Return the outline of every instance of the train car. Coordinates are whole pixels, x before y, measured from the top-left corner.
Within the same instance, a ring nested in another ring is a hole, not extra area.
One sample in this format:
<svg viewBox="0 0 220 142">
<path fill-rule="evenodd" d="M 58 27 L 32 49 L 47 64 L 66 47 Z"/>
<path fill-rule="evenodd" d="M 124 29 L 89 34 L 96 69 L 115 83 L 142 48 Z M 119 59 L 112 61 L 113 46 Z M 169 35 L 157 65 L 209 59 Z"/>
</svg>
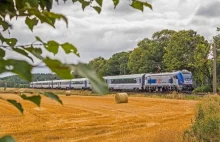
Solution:
<svg viewBox="0 0 220 142">
<path fill-rule="evenodd" d="M 144 77 L 145 74 L 133 74 L 131 75 L 123 75 L 113 76 L 109 76 L 103 77 L 108 85 L 109 90 L 142 90 L 143 87 Z"/>
<path fill-rule="evenodd" d="M 53 80 L 52 83 L 52 88 L 55 89 L 61 89 L 61 80 Z"/>
<path fill-rule="evenodd" d="M 145 74 L 145 80 L 144 87 L 145 91 L 149 92 L 158 91 L 162 92 L 165 91 L 174 91 L 172 90 L 180 91 L 182 90 L 182 86 L 184 82 L 183 76 L 181 72 L 170 72 L 172 73 L 167 73 L 149 74 Z"/>
<path fill-rule="evenodd" d="M 42 86 L 41 82 L 35 82 L 35 88 L 42 88 Z"/>
<path fill-rule="evenodd" d="M 44 89 L 45 89 L 49 88 L 50 81 L 42 81 L 40 82 L 41 84 L 41 88 Z"/>
<path fill-rule="evenodd" d="M 70 89 L 71 87 L 71 80 L 61 80 L 59 81 L 60 85 L 59 87 L 61 88 L 59 89 Z"/>
<path fill-rule="evenodd" d="M 29 86 L 29 88 L 34 88 L 35 83 L 33 82 L 31 82 Z"/>
<path fill-rule="evenodd" d="M 71 87 L 69 88 L 74 89 L 87 89 L 90 87 L 87 87 L 91 85 L 87 85 L 90 83 L 88 83 L 88 79 L 84 78 L 79 78 L 77 79 L 72 79 L 71 82 L 71 86 L 70 84 Z"/>
</svg>

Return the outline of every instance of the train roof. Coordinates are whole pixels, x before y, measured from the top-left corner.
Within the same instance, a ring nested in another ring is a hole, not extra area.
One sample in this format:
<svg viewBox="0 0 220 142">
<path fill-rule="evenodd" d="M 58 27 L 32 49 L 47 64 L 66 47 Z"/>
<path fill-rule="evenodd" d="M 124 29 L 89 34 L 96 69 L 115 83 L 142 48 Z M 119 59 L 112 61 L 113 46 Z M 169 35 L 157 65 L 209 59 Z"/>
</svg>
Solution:
<svg viewBox="0 0 220 142">
<path fill-rule="evenodd" d="M 123 75 L 109 76 L 102 77 L 105 79 L 113 79 L 118 78 L 116 79 L 125 78 L 130 78 L 141 77 L 145 74 L 132 74 L 130 75 Z"/>
<path fill-rule="evenodd" d="M 69 82 L 71 80 L 67 79 L 69 80 L 65 79 L 67 80 L 53 80 L 53 82 Z M 52 81 L 52 80 L 51 79 L 51 81 Z"/>
<path fill-rule="evenodd" d="M 30 82 L 33 83 L 45 83 L 50 82 L 50 80 L 48 81 L 40 81 Z"/>
<path fill-rule="evenodd" d="M 175 71 L 177 72 L 171 72 L 159 73 L 147 74 L 146 72 L 145 76 L 156 76 L 169 75 L 177 75 L 175 74 L 180 73 L 180 71 Z"/>
<path fill-rule="evenodd" d="M 74 79 L 70 80 L 72 81 L 84 81 L 89 79 L 86 78 L 76 78 Z"/>
</svg>

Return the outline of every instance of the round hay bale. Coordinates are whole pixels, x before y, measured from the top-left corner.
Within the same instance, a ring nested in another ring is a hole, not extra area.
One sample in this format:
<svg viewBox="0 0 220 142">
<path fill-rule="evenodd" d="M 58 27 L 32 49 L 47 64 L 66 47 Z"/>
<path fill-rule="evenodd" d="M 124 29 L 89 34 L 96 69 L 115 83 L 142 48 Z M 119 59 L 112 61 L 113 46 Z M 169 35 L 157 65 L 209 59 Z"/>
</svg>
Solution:
<svg viewBox="0 0 220 142">
<path fill-rule="evenodd" d="M 70 96 L 71 95 L 71 91 L 66 91 L 66 96 Z"/>
<path fill-rule="evenodd" d="M 41 90 L 40 89 L 39 94 L 43 94 L 45 93 Z"/>
<path fill-rule="evenodd" d="M 128 103 L 128 94 L 126 93 L 119 93 L 115 94 L 115 101 L 117 104 L 122 103 Z"/>
<path fill-rule="evenodd" d="M 20 93 L 25 93 L 25 89 L 19 89 L 19 93 L 22 94 Z"/>
</svg>

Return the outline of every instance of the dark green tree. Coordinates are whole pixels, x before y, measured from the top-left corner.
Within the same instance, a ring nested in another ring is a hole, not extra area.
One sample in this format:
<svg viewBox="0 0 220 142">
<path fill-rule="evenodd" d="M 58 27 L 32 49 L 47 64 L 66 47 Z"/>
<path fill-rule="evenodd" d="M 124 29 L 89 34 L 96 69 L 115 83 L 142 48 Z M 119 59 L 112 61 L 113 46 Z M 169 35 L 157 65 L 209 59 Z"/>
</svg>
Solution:
<svg viewBox="0 0 220 142">
<path fill-rule="evenodd" d="M 163 58 L 165 52 L 165 48 L 166 48 L 169 42 L 171 37 L 175 32 L 176 31 L 166 29 L 161 31 L 160 31 L 153 34 L 152 39 L 150 39 L 146 38 L 139 42 L 138 44 L 138 48 L 135 49 L 131 54 L 128 65 L 129 65 L 129 69 L 130 69 L 132 73 L 139 73 L 160 72 L 164 71 Z"/>
<path fill-rule="evenodd" d="M 129 72 L 128 65 L 127 67 L 129 56 L 130 53 L 128 52 L 120 52 L 115 54 L 107 61 L 105 66 L 104 67 L 105 73 L 103 74 L 108 75 L 119 75 L 128 74 Z"/>
<path fill-rule="evenodd" d="M 89 64 L 95 71 L 96 69 L 97 74 L 101 76 L 105 75 L 105 71 L 104 67 L 107 61 L 102 57 L 97 57 L 99 58 L 96 58 L 90 61 Z"/>
<path fill-rule="evenodd" d="M 183 30 L 173 34 L 168 45 L 165 49 L 164 60 L 163 60 L 165 67 L 167 71 L 178 70 L 186 69 L 192 71 L 197 79 L 202 80 L 204 80 L 200 78 L 205 75 L 210 85 L 211 80 L 211 74 L 210 61 L 208 60 L 208 56 L 210 52 L 210 46 L 207 40 L 196 32 L 192 30 Z"/>
</svg>

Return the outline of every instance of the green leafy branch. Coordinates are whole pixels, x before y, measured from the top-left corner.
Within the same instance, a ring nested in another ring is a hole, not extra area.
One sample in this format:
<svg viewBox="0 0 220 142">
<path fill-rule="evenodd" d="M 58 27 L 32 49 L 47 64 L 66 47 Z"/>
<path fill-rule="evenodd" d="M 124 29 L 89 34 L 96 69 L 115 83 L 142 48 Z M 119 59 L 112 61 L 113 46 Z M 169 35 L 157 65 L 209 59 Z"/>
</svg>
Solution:
<svg viewBox="0 0 220 142">
<path fill-rule="evenodd" d="M 10 19 L 24 17 L 25 19 L 25 23 L 32 32 L 35 26 L 45 23 L 54 28 L 57 20 L 61 20 L 65 22 L 65 23 L 68 28 L 68 19 L 64 15 L 55 13 L 50 11 L 52 8 L 53 0 L 2 0 L 0 3 L 0 40 L 2 44 L 0 46 L 0 73 L 9 72 L 17 74 L 22 78 L 31 82 L 32 76 L 31 72 L 34 67 L 34 61 L 33 57 L 40 59 L 48 67 L 55 73 L 60 77 L 64 79 L 69 79 L 73 78 L 72 72 L 75 72 L 84 77 L 87 77 L 90 81 L 94 92 L 101 94 L 107 93 L 107 85 L 102 78 L 97 75 L 88 65 L 80 63 L 76 64 L 62 64 L 59 60 L 51 59 L 47 57 L 42 57 L 42 48 L 55 55 L 58 53 L 58 49 L 61 47 L 65 52 L 67 54 L 71 53 L 79 56 L 77 49 L 73 44 L 67 42 L 61 44 L 53 40 L 44 42 L 37 36 L 36 39 L 32 44 L 22 45 L 17 44 L 18 40 L 15 38 L 7 38 L 3 35 L 7 30 L 10 35 L 10 31 L 14 26 L 8 22 L 6 17 L 7 15 Z M 72 0 L 73 3 L 77 2 L 81 3 L 82 9 L 84 9 L 89 6 L 99 13 L 101 13 L 103 2 L 103 0 Z M 15 52 L 31 60 L 32 64 L 26 61 L 22 60 L 9 59 L 5 59 L 6 54 L 5 50 L 10 50 Z M 149 3 L 136 0 L 131 0 L 130 6 L 136 9 L 143 11 L 145 6 L 151 9 L 153 8 Z M 24 100 L 27 100 L 32 102 L 38 106 L 40 106 L 41 96 L 28 96 L 24 95 L 19 96 Z M 16 107 L 22 114 L 24 110 L 21 104 L 15 100 L 0 98 L 6 101 Z M 50 92 L 43 93 L 45 96 L 55 100 L 62 104 L 62 102 L 57 95 Z M 7 136 L 0 138 L 0 141 L 14 141 L 13 137 Z M 115 8 L 119 4 L 119 0 L 112 0 Z M 54 0 L 57 2 L 58 4 L 58 0 Z"/>
</svg>

